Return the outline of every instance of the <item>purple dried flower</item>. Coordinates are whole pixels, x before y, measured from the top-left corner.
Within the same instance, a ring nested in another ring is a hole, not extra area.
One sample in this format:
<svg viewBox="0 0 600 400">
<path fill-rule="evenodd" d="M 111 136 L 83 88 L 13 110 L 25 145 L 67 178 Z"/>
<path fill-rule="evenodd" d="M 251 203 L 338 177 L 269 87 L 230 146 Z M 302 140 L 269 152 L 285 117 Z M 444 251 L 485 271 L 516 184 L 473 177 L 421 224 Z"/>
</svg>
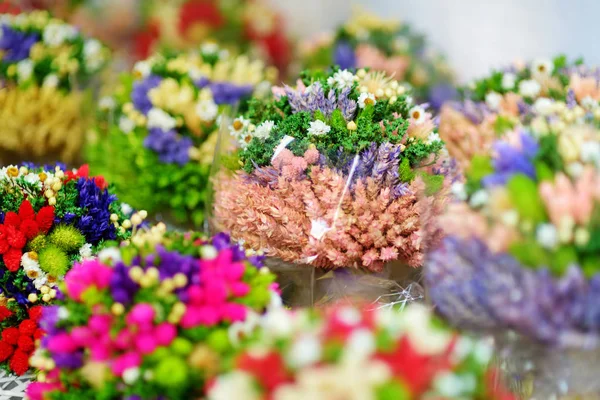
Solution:
<svg viewBox="0 0 600 400">
<path fill-rule="evenodd" d="M 150 90 L 154 88 L 159 86 L 162 81 L 161 77 L 154 75 L 150 75 L 142 80 L 137 81 L 133 84 L 133 88 L 131 94 L 131 99 L 133 104 L 136 109 L 145 115 L 153 108 L 152 102 L 150 100 L 148 94 Z"/>
<path fill-rule="evenodd" d="M 7 25 L 1 25 L 2 30 L 0 36 L 0 50 L 4 51 L 3 62 L 19 62 L 29 57 L 31 47 L 40 40 L 40 35 L 36 33 L 26 34 L 28 33 L 18 31 L 13 29 Z"/>
<path fill-rule="evenodd" d="M 336 105 L 335 92 L 332 96 L 330 90 L 329 97 L 325 97 L 323 88 L 319 82 L 315 82 L 303 92 L 298 91 L 285 85 L 285 92 L 293 112 L 296 113 L 304 111 L 313 113 L 316 111 L 322 112 L 325 116 L 330 117 Z"/>
<path fill-rule="evenodd" d="M 252 93 L 253 89 L 253 85 L 238 85 L 228 82 L 213 82 L 208 85 L 212 93 L 214 102 L 219 105 L 224 104 L 228 104 L 232 105 L 236 103 L 241 99 L 248 96 Z"/>
<path fill-rule="evenodd" d="M 337 65 L 342 69 L 350 69 L 355 68 L 357 64 L 356 55 L 352 46 L 348 42 L 344 41 L 341 41 L 336 44 L 334 51 L 333 60 L 335 65 Z"/>
<path fill-rule="evenodd" d="M 354 120 L 354 117 L 356 113 L 357 107 L 357 102 L 349 98 L 349 95 L 352 89 L 353 88 L 346 88 L 339 94 L 337 102 L 337 106 L 341 111 L 346 121 L 350 121 Z"/>
<path fill-rule="evenodd" d="M 157 153 L 161 162 L 166 163 L 175 163 L 181 165 L 186 164 L 189 160 L 189 150 L 193 144 L 191 138 L 178 135 L 176 131 L 172 130 L 165 132 L 158 128 L 151 128 L 148 135 L 144 140 L 144 146 L 149 149 Z"/>
</svg>

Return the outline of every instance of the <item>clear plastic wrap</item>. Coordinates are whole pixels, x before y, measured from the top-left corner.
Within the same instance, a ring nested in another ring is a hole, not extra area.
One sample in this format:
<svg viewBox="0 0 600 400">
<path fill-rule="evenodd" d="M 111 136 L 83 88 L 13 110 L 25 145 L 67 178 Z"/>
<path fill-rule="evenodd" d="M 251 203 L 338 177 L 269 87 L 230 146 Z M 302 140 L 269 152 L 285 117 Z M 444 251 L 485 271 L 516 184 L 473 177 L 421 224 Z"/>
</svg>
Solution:
<svg viewBox="0 0 600 400">
<path fill-rule="evenodd" d="M 239 151 L 218 156 L 212 179 L 214 193 L 212 221 L 213 229 L 227 231 L 246 246 L 273 259 L 281 269 L 297 276 L 289 279 L 294 282 L 302 276 L 306 284 L 291 283 L 302 305 L 325 303 L 354 297 L 374 300 L 402 290 L 412 269 L 420 267 L 423 260 L 422 228 L 429 225 L 421 223 L 425 208 L 436 206 L 438 195 L 445 186 L 446 179 L 436 166 L 442 145 L 437 137 L 431 116 L 423 107 L 413 105 L 409 96 L 401 96 L 405 89 L 381 73 L 353 72 L 336 71 L 329 77 L 308 75 L 294 87 L 275 88 L 273 100 L 252 103 L 248 112 L 230 121 L 229 131 L 222 130 L 221 144 L 237 140 Z M 378 96 L 368 92 L 368 85 L 381 85 Z M 297 274 L 295 269 L 318 269 L 317 273 Z M 379 274 L 375 284 L 370 274 Z M 337 86 L 345 78 L 347 86 Z M 366 92 L 361 92 L 359 85 L 365 85 Z"/>
</svg>

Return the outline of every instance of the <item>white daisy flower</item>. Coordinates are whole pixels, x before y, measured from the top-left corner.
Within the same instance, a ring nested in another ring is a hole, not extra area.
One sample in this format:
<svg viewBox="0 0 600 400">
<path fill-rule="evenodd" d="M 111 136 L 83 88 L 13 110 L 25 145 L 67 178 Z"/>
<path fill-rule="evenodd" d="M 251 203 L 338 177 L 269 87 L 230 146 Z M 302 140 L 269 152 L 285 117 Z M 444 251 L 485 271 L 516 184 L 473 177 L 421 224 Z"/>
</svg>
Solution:
<svg viewBox="0 0 600 400">
<path fill-rule="evenodd" d="M 358 103 L 359 107 L 363 109 L 368 105 L 375 105 L 376 103 L 375 95 L 371 93 L 361 93 L 358 99 Z"/>
<path fill-rule="evenodd" d="M 555 248 L 559 241 L 558 232 L 555 225 L 548 223 L 538 225 L 536 232 L 536 239 L 541 246 L 547 249 L 551 249 Z"/>
<path fill-rule="evenodd" d="M 532 75 L 534 79 L 539 80 L 545 79 L 553 73 L 554 68 L 553 61 L 546 59 L 538 59 L 533 62 L 530 70 Z"/>
<path fill-rule="evenodd" d="M 338 70 L 333 76 L 328 78 L 327 82 L 331 86 L 338 89 L 343 90 L 351 87 L 358 78 L 351 72 L 346 69 L 342 70 Z"/>
<path fill-rule="evenodd" d="M 414 107 L 410 109 L 409 114 L 410 117 L 416 125 L 420 125 L 421 124 L 425 121 L 426 117 L 426 112 L 424 108 L 420 106 L 414 106 Z"/>
<path fill-rule="evenodd" d="M 271 132 L 275 126 L 275 122 L 271 120 L 267 120 L 257 126 L 253 133 L 253 137 L 256 137 L 260 139 L 265 139 L 269 137 Z"/>
<path fill-rule="evenodd" d="M 519 83 L 519 93 L 525 97 L 535 97 L 539 94 L 541 90 L 541 86 L 540 85 L 537 81 L 533 80 L 524 80 Z"/>
<path fill-rule="evenodd" d="M 437 142 L 441 141 L 441 139 L 438 133 L 434 132 L 431 132 L 428 137 L 426 143 L 426 144 L 431 145 Z"/>
<path fill-rule="evenodd" d="M 136 123 L 130 119 L 122 115 L 119 119 L 119 128 L 123 133 L 128 134 L 132 132 L 135 128 L 136 127 Z"/>
<path fill-rule="evenodd" d="M 237 118 L 229 125 L 229 130 L 231 135 L 235 137 L 238 137 L 244 133 L 247 129 L 249 125 L 250 121 L 242 116 L 241 116 Z"/>
<path fill-rule="evenodd" d="M 516 82 L 516 75 L 512 73 L 505 73 L 503 76 L 501 86 L 502 84 L 502 88 L 506 90 L 510 90 L 514 89 Z"/>
<path fill-rule="evenodd" d="M 98 40 L 94 39 L 90 39 L 85 41 L 84 48 L 84 55 L 88 69 L 93 70 L 98 70 L 102 65 L 104 61 L 104 58 L 102 54 L 102 45 Z"/>
<path fill-rule="evenodd" d="M 472 195 L 470 200 L 469 203 L 471 207 L 476 208 L 480 207 L 484 205 L 488 202 L 489 196 L 486 190 L 481 189 L 476 192 Z"/>
<path fill-rule="evenodd" d="M 150 75 L 152 67 L 151 63 L 148 61 L 139 61 L 134 64 L 133 70 L 134 74 L 140 76 L 138 77 L 144 78 Z"/>
<path fill-rule="evenodd" d="M 486 94 L 485 99 L 486 104 L 490 109 L 495 111 L 499 110 L 503 97 L 502 95 L 496 92 L 493 91 Z"/>
<path fill-rule="evenodd" d="M 17 63 L 17 73 L 19 82 L 24 82 L 30 79 L 33 73 L 34 65 L 32 60 L 28 59 L 25 59 Z"/>
<path fill-rule="evenodd" d="M 321 120 L 311 121 L 308 131 L 309 134 L 319 136 L 324 135 L 330 132 L 331 128 L 331 127 Z"/>
<path fill-rule="evenodd" d="M 217 116 L 219 111 L 217 106 L 212 99 L 206 99 L 199 102 L 196 106 L 196 112 L 199 117 L 204 121 L 213 121 Z"/>
<path fill-rule="evenodd" d="M 59 23 L 49 23 L 45 28 L 43 34 L 43 41 L 50 47 L 59 47 L 66 41 L 74 39 L 77 35 L 77 31 L 74 27 L 67 24 Z"/>
<path fill-rule="evenodd" d="M 57 87 L 59 83 L 59 79 L 57 75 L 53 74 L 49 74 L 44 80 L 43 85 L 44 87 L 55 88 Z"/>
<path fill-rule="evenodd" d="M 554 110 L 554 101 L 548 98 L 542 97 L 544 98 L 539 98 L 534 102 L 533 107 L 535 111 L 539 114 L 543 116 L 549 116 Z"/>
<path fill-rule="evenodd" d="M 159 128 L 165 131 L 173 130 L 176 126 L 176 120 L 163 110 L 155 107 L 148 112 L 148 117 L 147 124 L 148 128 Z"/>
<path fill-rule="evenodd" d="M 309 335 L 305 335 L 294 342 L 290 350 L 287 355 L 287 363 L 294 368 L 300 368 L 307 367 L 314 364 L 320 360 L 322 352 L 322 345 L 316 337 Z"/>
<path fill-rule="evenodd" d="M 92 246 L 90 243 L 86 243 L 79 249 L 79 253 L 83 261 L 84 260 L 85 260 L 93 258 L 92 253 Z"/>
</svg>

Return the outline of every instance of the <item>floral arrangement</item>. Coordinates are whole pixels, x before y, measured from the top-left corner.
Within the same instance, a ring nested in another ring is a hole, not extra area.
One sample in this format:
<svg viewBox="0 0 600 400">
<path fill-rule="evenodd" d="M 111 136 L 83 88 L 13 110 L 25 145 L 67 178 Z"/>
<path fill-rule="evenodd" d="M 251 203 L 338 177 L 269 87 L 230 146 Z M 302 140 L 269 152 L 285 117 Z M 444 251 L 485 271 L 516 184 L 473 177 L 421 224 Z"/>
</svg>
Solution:
<svg viewBox="0 0 600 400">
<path fill-rule="evenodd" d="M 253 53 L 260 56 L 266 62 L 284 72 L 290 62 L 292 45 L 284 29 L 284 21 L 276 9 L 263 0 L 176 0 L 172 1 L 148 1 L 145 28 L 138 34 L 137 51 L 140 58 L 145 58 L 154 50 L 161 47 L 180 50 L 194 48 L 200 43 L 211 39 L 235 53 Z"/>
<path fill-rule="evenodd" d="M 581 91 L 569 89 L 566 101 L 558 97 L 537 99 L 529 112 L 532 121 L 506 133 L 503 138 L 495 141 L 490 155 L 478 155 L 473 158 L 464 183 L 455 183 L 452 188 L 458 200 L 451 204 L 439 221 L 447 236 L 438 249 L 432 252 L 426 264 L 426 274 L 431 296 L 440 311 L 452 321 L 463 326 L 500 332 L 512 329 L 530 339 L 559 346 L 596 346 L 600 338 L 600 268 L 599 257 L 600 223 L 598 218 L 600 171 L 600 135 L 599 100 L 585 96 L 579 105 L 576 97 Z M 586 79 L 574 72 L 570 80 Z"/>
<path fill-rule="evenodd" d="M 208 241 L 196 234 L 166 234 L 163 224 L 133 238 L 130 246 L 107 249 L 97 260 L 85 261 L 75 266 L 66 276 L 63 300 L 45 312 L 41 324 L 48 333 L 31 362 L 41 369 L 40 383 L 32 383 L 27 390 L 30 399 L 102 398 L 187 399 L 201 397 L 205 380 L 220 370 L 220 360 L 233 350 L 233 345 L 245 339 L 243 331 L 233 336 L 231 328 L 259 315 L 277 296 L 274 275 L 266 268 L 259 268 L 260 260 L 255 257 L 247 258 L 244 250 L 230 241 L 227 235 L 221 233 Z"/>
<path fill-rule="evenodd" d="M 529 125 L 542 132 L 552 129 L 561 129 L 565 121 L 561 118 L 551 120 L 546 117 L 556 111 L 552 107 L 564 107 L 570 110 L 565 116 L 567 122 L 580 118 L 588 111 L 594 113 L 596 118 L 600 118 L 597 102 L 600 98 L 600 69 L 585 68 L 581 60 L 570 62 L 562 55 L 552 60 L 539 59 L 528 64 L 519 64 L 494 72 L 490 76 L 474 82 L 467 88 L 462 89 L 462 101 L 449 103 L 441 110 L 439 134 L 446 143 L 450 155 L 457 159 L 463 167 L 468 168 L 471 159 L 478 154 L 488 154 L 498 136 L 521 125 Z"/>
<path fill-rule="evenodd" d="M 35 11 L 16 15 L 4 14 L 0 15 L 0 130 L 2 134 L 0 145 L 0 158 L 4 163 L 26 159 L 74 161 L 78 158 L 84 135 L 89 123 L 90 94 L 82 90 L 89 86 L 91 80 L 107 63 L 109 54 L 106 48 L 97 40 L 84 38 L 76 28 L 50 16 L 47 12 Z"/>
<path fill-rule="evenodd" d="M 132 73 L 125 76 L 122 85 L 113 96 L 101 100 L 102 113 L 96 139 L 87 148 L 88 161 L 101 173 L 113 182 L 119 195 L 130 204 L 143 207 L 152 214 L 166 210 L 179 223 L 201 224 L 204 217 L 208 178 L 218 136 L 215 132 L 218 128 L 219 114 L 235 106 L 244 109 L 246 101 L 253 94 L 260 96 L 262 92 L 268 92 L 270 72 L 260 61 L 252 61 L 246 56 L 230 57 L 213 44 L 205 44 L 198 53 L 158 55 L 136 64 Z M 106 157 L 112 153 L 118 153 L 120 157 Z"/>
<path fill-rule="evenodd" d="M 420 305 L 412 305 L 402 312 L 388 308 L 362 310 L 348 306 L 329 309 L 275 310 L 265 316 L 259 333 L 252 343 L 238 352 L 232 370 L 219 376 L 209 385 L 208 400 L 319 399 L 465 399 L 508 400 L 514 397 L 495 385 L 492 371 L 487 368 L 493 350 L 488 345 L 456 334 L 439 323 L 428 309 Z"/>
<path fill-rule="evenodd" d="M 422 264 L 422 255 L 420 209 L 438 207 L 437 196 L 446 181 L 441 164 L 437 158 L 443 146 L 431 117 L 424 107 L 413 104 L 404 87 L 381 72 L 337 70 L 327 74 L 307 72 L 295 87 L 274 88 L 275 99 L 251 102 L 248 112 L 232 121 L 230 131 L 241 147 L 233 159 L 225 157 L 222 163 L 224 167 L 215 178 L 214 224 L 251 248 L 288 262 L 305 263 L 324 268 L 351 267 L 379 271 L 387 261 L 404 260 L 413 268 Z"/>
<path fill-rule="evenodd" d="M 38 167 L 29 165 L 20 167 L 12 166 L 0 168 L 0 367 L 22 376 L 28 369 L 27 359 L 33 350 L 32 343 L 40 334 L 37 325 L 40 311 L 38 305 L 50 304 L 58 296 L 57 285 L 76 261 L 91 258 L 109 242 L 127 240 L 130 236 L 132 227 L 142 223 L 145 212 L 133 213 L 129 207 L 118 202 L 116 198 L 107 188 L 106 181 L 101 177 L 89 177 L 87 165 L 77 170 L 67 170 L 64 166 Z"/>
<path fill-rule="evenodd" d="M 387 20 L 358 9 L 347 22 L 339 27 L 334 34 L 323 34 L 318 37 L 303 43 L 300 49 L 302 64 L 308 68 L 327 68 L 331 65 L 336 65 L 343 69 L 356 68 L 370 68 L 374 70 L 383 71 L 397 80 L 406 82 L 410 84 L 417 99 L 421 101 L 428 101 L 433 108 L 439 109 L 444 102 L 454 97 L 456 92 L 452 84 L 453 74 L 442 56 L 429 49 L 423 36 L 414 33 L 410 26 L 395 20 Z"/>
</svg>

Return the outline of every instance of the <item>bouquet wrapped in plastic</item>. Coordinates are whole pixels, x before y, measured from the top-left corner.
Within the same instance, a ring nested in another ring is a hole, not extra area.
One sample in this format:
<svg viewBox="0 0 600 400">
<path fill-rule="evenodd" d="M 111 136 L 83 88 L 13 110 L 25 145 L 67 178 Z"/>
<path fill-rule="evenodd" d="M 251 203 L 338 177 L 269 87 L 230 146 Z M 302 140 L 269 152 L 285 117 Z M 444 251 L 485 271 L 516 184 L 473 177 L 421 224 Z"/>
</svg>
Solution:
<svg viewBox="0 0 600 400">
<path fill-rule="evenodd" d="M 157 1 L 146 2 L 146 17 L 145 26 L 137 38 L 137 51 L 140 58 L 146 58 L 151 52 L 166 48 L 183 50 L 197 47 L 201 42 L 214 41 L 236 54 L 243 53 L 251 53 L 284 72 L 291 60 L 292 45 L 285 31 L 283 18 L 274 6 L 263 0 L 187 0 Z"/>
<path fill-rule="evenodd" d="M 448 103 L 441 111 L 439 133 L 445 142 L 449 152 L 463 167 L 468 167 L 474 156 L 480 154 L 488 154 L 497 137 L 521 125 L 530 125 L 542 133 L 550 130 L 561 129 L 565 121 L 560 118 L 546 118 L 555 112 L 554 107 L 564 107 L 572 112 L 566 115 L 567 122 L 583 117 L 584 109 L 600 116 L 600 111 L 591 106 L 600 99 L 600 87 L 598 83 L 600 69 L 586 68 L 580 60 L 576 62 L 568 62 L 564 55 L 551 60 L 540 59 L 525 65 L 519 64 L 494 72 L 488 77 L 476 81 L 462 91 L 462 101 Z"/>
<path fill-rule="evenodd" d="M 156 55 L 149 59 L 137 63 L 132 72 L 123 77 L 123 83 L 113 96 L 101 100 L 102 115 L 95 137 L 87 148 L 87 158 L 94 168 L 113 182 L 119 195 L 135 207 L 142 205 L 150 214 L 165 213 L 181 224 L 201 224 L 204 217 L 208 178 L 218 136 L 216 132 L 220 113 L 233 107 L 243 108 L 247 98 L 269 91 L 269 72 L 260 61 L 251 61 L 247 56 L 231 57 L 212 44 L 206 44 L 197 52 L 178 54 Z"/>
<path fill-rule="evenodd" d="M 2 135 L 0 142 L 0 160 L 3 164 L 16 163 L 26 160 L 74 162 L 79 159 L 84 136 L 93 116 L 90 85 L 94 76 L 98 74 L 108 61 L 109 51 L 97 40 L 84 38 L 76 28 L 50 16 L 47 12 L 36 11 L 16 15 L 0 14 L 0 131 Z"/>
<path fill-rule="evenodd" d="M 202 397 L 205 380 L 220 371 L 221 362 L 245 336 L 244 330 L 233 331 L 232 327 L 242 325 L 246 320 L 255 319 L 278 297 L 273 275 L 254 257 L 247 258 L 244 250 L 230 241 L 227 235 L 221 233 L 208 241 L 196 234 L 165 234 L 165 225 L 159 225 L 132 238 L 132 245 L 107 250 L 99 260 L 85 261 L 75 266 L 65 277 L 64 299 L 44 313 L 41 322 L 47 334 L 32 361 L 42 372 L 39 377 L 40 382 L 31 384 L 28 389 L 29 399 L 97 398 L 110 399 L 189 399 Z"/>
<path fill-rule="evenodd" d="M 301 64 L 307 68 L 327 68 L 331 65 L 336 65 L 343 69 L 364 68 L 385 72 L 396 80 L 407 82 L 412 88 L 414 94 L 419 101 L 428 102 L 435 109 L 439 109 L 445 101 L 455 97 L 456 91 L 452 85 L 453 75 L 449 66 L 441 55 L 428 48 L 425 38 L 421 34 L 416 34 L 410 26 L 397 20 L 385 20 L 361 10 L 355 10 L 353 16 L 333 33 L 323 34 L 301 44 L 300 51 Z"/>
<path fill-rule="evenodd" d="M 528 111 L 531 122 L 510 131 L 492 144 L 491 154 L 474 156 L 463 183 L 455 183 L 452 189 L 457 198 L 438 221 L 446 236 L 439 247 L 429 255 L 425 267 L 426 282 L 432 299 L 440 313 L 456 325 L 495 334 L 501 347 L 505 345 L 516 350 L 507 352 L 508 364 L 517 359 L 516 378 L 532 377 L 534 394 L 543 398 L 566 394 L 579 395 L 600 393 L 597 377 L 600 370 L 600 250 L 600 206 L 600 126 L 599 101 L 587 96 L 580 100 L 570 94 L 566 100 L 546 98 Z M 505 335 L 511 331 L 516 333 L 520 343 L 515 346 L 513 336 Z"/>
<path fill-rule="evenodd" d="M 40 337 L 38 322 L 41 311 L 39 306 L 53 302 L 57 296 L 57 286 L 75 262 L 91 258 L 109 242 L 127 240 L 130 236 L 132 227 L 142 223 L 144 212 L 132 214 L 131 208 L 118 202 L 115 196 L 108 190 L 106 181 L 101 177 L 89 177 L 86 165 L 77 170 L 67 170 L 62 166 L 40 168 L 31 166 L 0 168 L 0 367 L 21 376 L 29 369 L 28 358 L 33 350 L 34 340 Z"/>
<path fill-rule="evenodd" d="M 324 269 L 346 268 L 374 272 L 381 272 L 386 264 L 399 261 L 418 268 L 423 260 L 422 230 L 428 225 L 419 218 L 422 208 L 440 209 L 440 195 L 447 181 L 437 156 L 443 147 L 431 117 L 424 107 L 413 104 L 402 85 L 381 72 L 338 70 L 327 74 L 307 72 L 295 87 L 274 88 L 275 99 L 251 101 L 247 112 L 231 121 L 229 132 L 241 147 L 234 155 L 223 157 L 213 183 L 215 190 L 213 222 L 217 229 L 227 231 L 246 246 L 288 263 L 303 264 Z"/>
<path fill-rule="evenodd" d="M 363 310 L 347 306 L 321 310 L 274 310 L 264 316 L 260 328 L 250 344 L 239 351 L 231 370 L 217 377 L 209 386 L 207 399 L 212 400 L 244 400 L 341 399 L 352 400 L 375 399 L 435 399 L 510 400 L 514 397 L 496 385 L 493 371 L 487 368 L 493 351 L 488 344 L 458 335 L 440 324 L 424 306 L 412 305 L 402 312 L 388 308 L 371 310 Z"/>
</svg>

